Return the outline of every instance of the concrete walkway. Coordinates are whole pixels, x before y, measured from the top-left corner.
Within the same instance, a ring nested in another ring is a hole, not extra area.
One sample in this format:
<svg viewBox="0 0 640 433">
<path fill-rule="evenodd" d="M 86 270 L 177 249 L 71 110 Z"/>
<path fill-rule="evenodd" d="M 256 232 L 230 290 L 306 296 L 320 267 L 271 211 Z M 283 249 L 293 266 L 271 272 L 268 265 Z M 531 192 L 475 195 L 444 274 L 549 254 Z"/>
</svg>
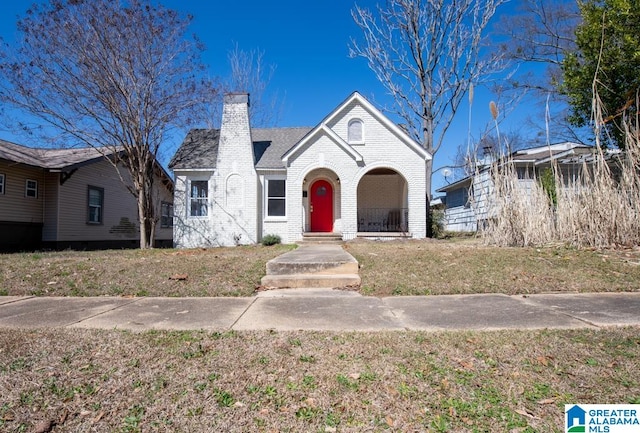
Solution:
<svg viewBox="0 0 640 433">
<path fill-rule="evenodd" d="M 104 297 L 67 298 L 45 297 L 0 297 L 0 328 L 93 328 L 143 331 L 152 329 L 175 330 L 312 330 L 324 331 L 469 330 L 565 328 L 594 328 L 612 326 L 640 325 L 640 293 L 562 294 L 511 296 L 497 294 L 375 298 L 362 296 L 355 292 L 326 289 L 288 289 L 261 292 L 255 297 L 235 298 L 138 298 Z"/>
</svg>

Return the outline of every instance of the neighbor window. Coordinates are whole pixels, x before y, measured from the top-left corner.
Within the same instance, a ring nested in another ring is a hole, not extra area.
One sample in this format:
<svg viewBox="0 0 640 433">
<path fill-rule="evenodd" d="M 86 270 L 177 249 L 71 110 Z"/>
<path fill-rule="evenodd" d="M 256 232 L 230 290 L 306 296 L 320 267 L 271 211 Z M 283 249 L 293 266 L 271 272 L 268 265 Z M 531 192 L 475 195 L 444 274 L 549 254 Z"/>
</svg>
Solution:
<svg viewBox="0 0 640 433">
<path fill-rule="evenodd" d="M 267 179 L 267 216 L 272 217 L 281 217 L 286 216 L 285 179 Z"/>
<path fill-rule="evenodd" d="M 90 224 L 102 224 L 103 220 L 104 191 L 104 189 L 99 187 L 89 186 L 88 189 L 88 218 L 87 222 Z"/>
<path fill-rule="evenodd" d="M 0 195 L 6 194 L 5 193 L 5 176 L 4 174 L 0 174 Z"/>
<path fill-rule="evenodd" d="M 208 181 L 191 181 L 190 198 L 190 216 L 195 217 L 203 217 L 208 215 Z"/>
<path fill-rule="evenodd" d="M 173 227 L 173 204 L 168 202 L 161 202 L 161 227 L 164 228 Z"/>
<path fill-rule="evenodd" d="M 363 122 L 359 119 L 354 119 L 349 122 L 348 127 L 348 143 L 364 143 L 364 139 Z"/>
<path fill-rule="evenodd" d="M 25 189 L 25 195 L 26 197 L 37 198 L 38 194 L 38 185 L 37 181 L 33 180 L 26 180 Z"/>
</svg>

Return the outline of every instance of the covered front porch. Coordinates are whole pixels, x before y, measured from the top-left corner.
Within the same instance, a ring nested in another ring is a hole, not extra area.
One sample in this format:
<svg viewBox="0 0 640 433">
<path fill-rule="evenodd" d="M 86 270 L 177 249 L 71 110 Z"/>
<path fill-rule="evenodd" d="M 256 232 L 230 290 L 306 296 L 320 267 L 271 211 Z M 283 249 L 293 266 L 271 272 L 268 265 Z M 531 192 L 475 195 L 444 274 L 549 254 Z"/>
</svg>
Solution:
<svg viewBox="0 0 640 433">
<path fill-rule="evenodd" d="M 408 198 L 408 187 L 405 178 L 394 170 L 387 168 L 376 168 L 364 175 L 358 184 L 357 193 L 357 237 L 399 237 L 410 236 L 408 228 L 409 215 Z"/>
</svg>

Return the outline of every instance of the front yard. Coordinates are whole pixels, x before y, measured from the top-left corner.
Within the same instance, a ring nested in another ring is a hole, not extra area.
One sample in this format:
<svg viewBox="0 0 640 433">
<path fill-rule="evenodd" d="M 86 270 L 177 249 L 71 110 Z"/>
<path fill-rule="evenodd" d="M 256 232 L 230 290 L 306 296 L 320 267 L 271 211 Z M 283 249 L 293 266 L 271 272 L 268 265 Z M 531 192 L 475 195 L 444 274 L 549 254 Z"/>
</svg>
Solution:
<svg viewBox="0 0 640 433">
<path fill-rule="evenodd" d="M 64 330 L 0 330 L 0 432 L 81 432 L 188 432 L 203 431 L 246 432 L 509 432 L 513 433 L 564 432 L 564 403 L 640 403 L 640 380 L 636 371 L 640 358 L 640 339 L 637 328 L 557 331 L 327 333 L 306 332 L 147 332 L 140 334 L 116 331 Z"/>
<path fill-rule="evenodd" d="M 500 248 L 484 246 L 475 239 L 462 241 L 404 241 L 392 242 L 358 241 L 346 243 L 345 248 L 359 261 L 362 280 L 360 293 L 371 296 L 488 293 L 520 294 L 549 292 L 640 291 L 640 250 L 601 251 L 579 250 L 556 246 L 541 248 Z M 121 250 L 78 252 L 71 251 L 12 254 L 0 255 L 0 295 L 73 296 L 185 296 L 194 297 L 217 296 L 251 296 L 259 285 L 267 261 L 295 247 L 279 245 L 274 247 L 254 246 L 183 250 Z"/>
<path fill-rule="evenodd" d="M 67 431 L 168 432 L 212 431 L 347 432 L 563 432 L 565 403 L 640 403 L 640 383 L 636 370 L 640 357 L 640 340 L 637 327 L 591 330 L 544 330 L 540 331 L 327 333 L 313 332 L 179 332 L 151 331 L 137 334 L 112 330 L 44 329 L 28 330 L 0 329 L 0 431 L 63 432 Z M 640 289 L 640 250 L 586 251 L 554 246 L 536 249 L 489 248 L 475 241 L 427 241 L 391 242 L 355 241 L 344 247 L 361 262 L 362 294 L 373 296 L 496 292 L 505 294 L 573 291 L 636 291 Z M 182 250 L 55 252 L 0 255 L 0 294 L 50 296 L 250 296 L 256 291 L 268 260 L 294 247 L 252 247 Z"/>
</svg>

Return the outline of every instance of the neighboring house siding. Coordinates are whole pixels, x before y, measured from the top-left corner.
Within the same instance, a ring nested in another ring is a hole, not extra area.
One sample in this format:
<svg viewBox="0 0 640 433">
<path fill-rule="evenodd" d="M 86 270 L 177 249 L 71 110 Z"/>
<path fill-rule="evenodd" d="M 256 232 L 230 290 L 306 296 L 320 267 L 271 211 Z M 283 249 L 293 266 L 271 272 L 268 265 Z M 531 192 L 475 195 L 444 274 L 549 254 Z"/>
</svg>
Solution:
<svg viewBox="0 0 640 433">
<path fill-rule="evenodd" d="M 472 208 L 467 206 L 458 206 L 445 209 L 445 231 L 466 232 L 475 232 L 477 229 L 476 219 L 475 214 Z"/>
<path fill-rule="evenodd" d="M 0 221 L 7 222 L 32 223 L 43 223 L 43 211 L 45 191 L 45 178 L 43 170 L 38 168 L 15 164 L 0 160 L 0 173 L 5 174 L 5 193 L 0 196 Z M 27 180 L 36 180 L 38 189 L 36 198 L 25 196 L 25 186 Z"/>
<path fill-rule="evenodd" d="M 45 181 L 44 174 L 41 169 L 0 160 L 0 173 L 4 175 L 4 193 L 0 195 L 0 251 L 28 250 L 37 248 L 40 244 L 42 233 L 43 211 L 43 205 L 45 193 Z M 25 186 L 27 179 L 37 182 L 37 197 L 25 197 Z"/>
<path fill-rule="evenodd" d="M 81 167 L 62 185 L 58 187 L 59 198 L 58 225 L 57 236 L 54 240 L 49 238 L 45 240 L 61 242 L 105 241 L 110 242 L 122 241 L 135 247 L 140 238 L 137 202 L 134 196 L 126 189 L 114 167 L 108 161 L 100 161 L 95 163 Z M 156 215 L 158 219 L 156 231 L 156 240 L 170 241 L 172 237 L 172 228 L 160 229 L 160 201 L 173 201 L 170 193 L 157 178 L 155 182 L 156 194 Z M 89 186 L 103 190 L 102 222 L 98 224 L 88 223 L 88 192 Z M 125 168 L 121 168 L 120 172 L 126 182 L 131 182 L 128 172 Z"/>
<path fill-rule="evenodd" d="M 60 221 L 57 241 L 88 241 L 111 240 L 132 240 L 139 239 L 137 208 L 135 200 L 122 184 L 114 168 L 107 161 L 103 161 L 79 168 L 59 189 L 60 193 L 59 207 Z M 102 223 L 98 224 L 88 224 L 88 190 L 89 186 L 103 189 Z"/>
<path fill-rule="evenodd" d="M 44 223 L 42 235 L 42 240 L 46 242 L 56 241 L 58 233 L 59 219 L 59 205 L 60 201 L 59 197 L 60 173 L 46 173 L 45 192 L 45 200 Z"/>
</svg>

